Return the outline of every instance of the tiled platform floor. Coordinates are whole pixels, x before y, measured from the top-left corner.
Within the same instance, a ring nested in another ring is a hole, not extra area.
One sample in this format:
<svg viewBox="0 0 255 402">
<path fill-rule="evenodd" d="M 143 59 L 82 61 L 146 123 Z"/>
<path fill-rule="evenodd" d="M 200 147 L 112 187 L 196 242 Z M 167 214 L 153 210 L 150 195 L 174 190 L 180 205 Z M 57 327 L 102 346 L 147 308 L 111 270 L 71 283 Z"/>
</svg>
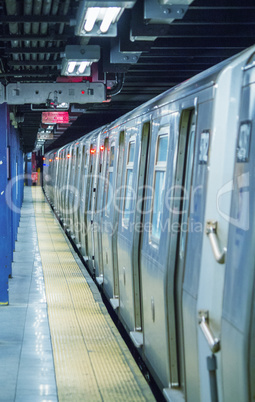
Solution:
<svg viewBox="0 0 255 402">
<path fill-rule="evenodd" d="M 39 253 L 31 188 L 26 187 L 24 200 L 21 212 L 21 218 L 18 233 L 18 240 L 16 244 L 12 269 L 12 279 L 9 279 L 9 306 L 0 307 L 0 402 L 27 402 L 58 401 L 53 358 L 48 319 L 43 275 L 41 261 Z"/>
<path fill-rule="evenodd" d="M 26 188 L 13 264 L 13 278 L 9 280 L 9 306 L 0 307 L 0 402 L 40 402 L 117 401 L 155 401 L 154 397 L 125 344 L 115 327 L 104 306 L 97 288 L 71 248 L 68 241 L 43 196 L 41 188 Z"/>
</svg>

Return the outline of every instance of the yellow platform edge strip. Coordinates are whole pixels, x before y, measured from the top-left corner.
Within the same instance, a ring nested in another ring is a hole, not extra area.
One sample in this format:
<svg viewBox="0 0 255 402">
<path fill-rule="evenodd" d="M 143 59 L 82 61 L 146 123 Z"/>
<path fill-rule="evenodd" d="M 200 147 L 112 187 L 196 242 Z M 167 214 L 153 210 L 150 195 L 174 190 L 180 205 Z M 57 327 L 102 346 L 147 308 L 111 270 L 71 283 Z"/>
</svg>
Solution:
<svg viewBox="0 0 255 402">
<path fill-rule="evenodd" d="M 50 328 L 59 401 L 70 401 L 74 402 L 85 401 L 151 401 L 155 400 L 151 391 L 110 317 L 101 303 L 96 302 L 89 286 L 71 251 L 65 236 L 45 199 L 41 188 L 37 186 L 32 188 L 33 201 L 35 213 L 38 240 L 44 276 Z"/>
</svg>

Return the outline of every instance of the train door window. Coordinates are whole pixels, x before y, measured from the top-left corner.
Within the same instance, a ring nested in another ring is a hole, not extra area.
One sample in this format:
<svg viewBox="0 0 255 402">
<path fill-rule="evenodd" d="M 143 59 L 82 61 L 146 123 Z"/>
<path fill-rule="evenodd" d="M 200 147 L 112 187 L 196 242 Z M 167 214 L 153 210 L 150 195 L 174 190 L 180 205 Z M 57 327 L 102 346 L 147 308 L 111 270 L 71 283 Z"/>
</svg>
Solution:
<svg viewBox="0 0 255 402">
<path fill-rule="evenodd" d="M 108 217 L 110 212 L 110 207 L 113 195 L 113 169 L 114 163 L 115 147 L 115 143 L 112 143 L 110 149 L 109 159 L 108 176 L 107 188 L 106 201 L 106 207 L 105 212 Z"/>
<path fill-rule="evenodd" d="M 135 145 L 135 141 L 133 136 L 130 141 L 128 147 L 128 154 L 127 158 L 126 171 L 124 200 L 123 217 L 123 221 L 122 219 L 123 226 L 127 227 L 129 222 L 130 214 L 132 210 L 132 189 L 133 173 L 134 161 Z"/>
<path fill-rule="evenodd" d="M 155 163 L 154 168 L 153 193 L 153 203 L 151 215 L 151 236 L 152 240 L 158 243 L 160 239 L 161 230 L 162 222 L 163 204 L 164 198 L 165 180 L 166 166 L 167 159 L 168 139 L 168 128 L 161 128 L 159 131 L 157 142 Z"/>
</svg>

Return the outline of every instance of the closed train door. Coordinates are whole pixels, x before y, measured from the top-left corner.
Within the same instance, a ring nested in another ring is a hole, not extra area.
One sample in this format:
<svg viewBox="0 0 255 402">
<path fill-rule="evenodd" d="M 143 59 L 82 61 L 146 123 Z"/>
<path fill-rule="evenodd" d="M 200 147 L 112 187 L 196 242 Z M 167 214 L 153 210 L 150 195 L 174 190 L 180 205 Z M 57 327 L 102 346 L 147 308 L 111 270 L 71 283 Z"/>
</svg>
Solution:
<svg viewBox="0 0 255 402">
<path fill-rule="evenodd" d="M 81 233 L 80 220 L 80 213 L 81 191 L 82 172 L 82 168 L 84 161 L 84 155 L 85 151 L 84 147 L 80 143 L 79 145 L 76 170 L 75 181 L 75 198 L 73 215 L 75 240 L 75 241 L 78 248 L 79 250 L 81 246 L 81 241 L 80 237 Z"/>
<path fill-rule="evenodd" d="M 130 335 L 136 336 L 137 345 L 142 348 L 147 364 L 157 381 L 160 387 L 167 387 L 170 381 L 170 363 L 168 349 L 168 328 L 167 305 L 167 289 L 166 282 L 167 278 L 168 252 L 167 242 L 169 237 L 168 226 L 168 217 L 169 213 L 165 200 L 167 189 L 173 186 L 174 177 L 175 151 L 178 139 L 178 113 L 171 113 L 159 109 L 150 123 L 150 138 L 148 152 L 143 200 L 138 208 L 142 208 L 142 231 L 139 243 L 140 249 L 137 249 L 140 266 L 140 273 L 142 321 L 142 339 L 139 343 L 138 333 Z"/>
<path fill-rule="evenodd" d="M 88 176 L 87 181 L 87 186 L 85 204 L 85 223 L 87 229 L 85 233 L 86 255 L 87 264 L 89 268 L 91 273 L 94 273 L 94 247 L 93 218 L 93 214 L 95 194 L 95 190 L 96 188 L 95 184 L 96 176 L 95 178 L 96 168 L 97 157 L 96 140 L 90 143 L 89 154 Z"/>
<path fill-rule="evenodd" d="M 88 258 L 87 255 L 88 252 L 86 239 L 87 233 L 86 208 L 87 188 L 89 165 L 89 155 L 90 151 L 89 144 L 89 140 L 82 142 L 83 152 L 83 162 L 81 166 L 81 178 L 80 209 L 80 237 L 81 251 L 84 261 L 86 262 Z"/>
<path fill-rule="evenodd" d="M 150 122 L 135 124 L 126 131 L 124 164 L 122 194 L 122 202 L 120 206 L 118 240 L 118 248 L 120 299 L 119 313 L 127 328 L 135 345 L 139 347 L 143 345 L 141 296 L 140 248 L 141 237 L 142 233 L 143 204 L 145 191 L 146 175 L 146 170 L 148 154 L 150 129 Z"/>
<path fill-rule="evenodd" d="M 98 284 L 102 285 L 103 281 L 103 263 L 102 259 L 103 255 L 102 244 L 102 216 L 104 212 L 103 206 L 104 204 L 104 192 L 106 176 L 106 169 L 108 153 L 108 138 L 103 137 L 100 141 L 99 151 L 100 153 L 99 157 L 98 172 L 98 180 L 96 192 L 95 211 L 94 217 L 95 227 L 95 263 L 95 273 Z"/>
<path fill-rule="evenodd" d="M 113 308 L 119 308 L 119 283 L 118 272 L 117 249 L 117 235 L 119 215 L 119 188 L 121 184 L 123 162 L 124 146 L 124 131 L 121 131 L 109 137 L 109 145 L 108 158 L 106 170 L 105 192 L 104 199 L 104 203 L 102 219 L 102 237 L 103 259 L 103 267 L 104 277 L 103 282 L 104 290 L 109 298 Z"/>
<path fill-rule="evenodd" d="M 163 389 L 165 396 L 170 399 L 174 389 L 190 400 L 199 400 L 199 373 L 197 343 L 197 292 L 201 261 L 201 252 L 203 237 L 204 215 L 206 196 L 207 165 L 209 148 L 212 107 L 211 100 L 195 107 L 182 107 L 194 103 L 194 99 L 185 102 L 182 106 L 179 125 L 179 135 L 174 185 L 167 198 L 170 212 L 170 232 L 169 255 L 167 275 L 167 305 L 169 340 L 170 371 L 171 387 Z"/>
<path fill-rule="evenodd" d="M 226 388 L 223 375 L 224 359 L 230 363 L 230 367 L 235 364 L 235 349 L 231 353 L 231 360 L 228 349 L 233 339 L 229 338 L 229 345 L 225 351 L 221 343 L 222 333 L 223 296 L 226 289 L 230 289 L 232 285 L 225 282 L 226 263 L 228 263 L 228 256 L 227 245 L 230 225 L 231 201 L 233 194 L 233 180 L 238 133 L 238 125 L 241 110 L 245 118 L 244 111 L 241 107 L 241 96 L 242 80 L 245 75 L 244 68 L 247 58 L 247 53 L 243 53 L 242 57 L 236 59 L 230 68 L 226 68 L 218 77 L 215 86 L 216 90 L 214 94 L 212 124 L 208 166 L 207 193 L 205 216 L 204 238 L 202 248 L 201 266 L 197 300 L 198 346 L 200 384 L 200 400 L 216 400 L 215 397 L 223 401 Z M 248 124 L 242 127 L 240 137 L 245 144 L 248 137 Z M 246 188 L 245 178 L 240 178 L 240 187 L 243 187 L 243 201 L 245 197 Z M 232 259 L 231 270 L 232 274 L 231 281 L 236 278 L 233 270 L 237 264 Z M 250 121 L 252 116 L 248 114 L 248 103 L 245 99 L 247 111 L 246 117 Z M 243 330 L 241 321 L 244 317 L 240 318 L 240 322 L 237 327 Z M 237 252 L 238 244 L 233 246 Z M 230 320 L 233 326 L 233 315 Z M 241 262 L 243 270 L 245 265 Z"/>
<path fill-rule="evenodd" d="M 234 177 L 229 187 L 232 197 L 230 216 L 224 216 L 230 222 L 225 275 L 223 305 L 221 339 L 223 376 L 223 399 L 225 400 L 249 402 L 255 399 L 255 274 L 255 251 L 254 247 L 255 229 L 255 146 L 255 85 L 254 81 L 255 69 L 252 65 L 254 58 L 248 62 L 250 67 L 246 68 L 244 75 L 244 85 L 242 91 L 240 119 L 236 150 Z"/>
</svg>

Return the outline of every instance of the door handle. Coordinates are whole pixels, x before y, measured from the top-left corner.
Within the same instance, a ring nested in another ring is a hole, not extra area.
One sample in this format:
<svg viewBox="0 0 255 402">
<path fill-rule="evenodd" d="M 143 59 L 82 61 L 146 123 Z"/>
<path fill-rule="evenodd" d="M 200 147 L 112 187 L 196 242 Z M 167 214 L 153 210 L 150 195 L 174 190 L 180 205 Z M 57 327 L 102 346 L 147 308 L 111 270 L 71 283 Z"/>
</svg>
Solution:
<svg viewBox="0 0 255 402">
<path fill-rule="evenodd" d="M 214 336 L 209 326 L 209 315 L 208 311 L 202 310 L 201 309 L 198 313 L 198 319 L 199 325 L 205 337 L 212 352 L 213 353 L 217 353 L 220 349 L 220 340 Z"/>
<path fill-rule="evenodd" d="M 213 221 L 209 220 L 206 223 L 206 234 L 209 238 L 213 253 L 216 260 L 219 264 L 223 264 L 225 261 L 225 257 L 227 249 L 225 248 L 221 251 L 217 234 L 217 228 L 218 224 L 217 221 Z"/>
</svg>

